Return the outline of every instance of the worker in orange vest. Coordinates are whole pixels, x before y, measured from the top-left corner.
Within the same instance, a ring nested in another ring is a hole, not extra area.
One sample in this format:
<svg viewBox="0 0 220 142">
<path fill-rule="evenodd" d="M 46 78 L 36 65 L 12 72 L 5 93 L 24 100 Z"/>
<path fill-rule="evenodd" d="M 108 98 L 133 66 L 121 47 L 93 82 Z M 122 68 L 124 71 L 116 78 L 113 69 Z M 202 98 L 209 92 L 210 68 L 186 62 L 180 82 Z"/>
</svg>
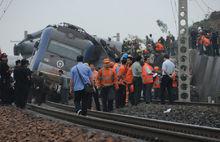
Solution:
<svg viewBox="0 0 220 142">
<path fill-rule="evenodd" d="M 146 103 L 150 103 L 152 100 L 152 95 L 153 79 L 153 68 L 150 64 L 150 57 L 148 56 L 146 56 L 144 60 L 145 60 L 145 62 L 142 68 L 142 75 L 143 89 L 143 93 L 144 99 Z"/>
<path fill-rule="evenodd" d="M 172 75 L 172 94 L 175 96 L 173 97 L 175 101 L 176 100 L 178 99 L 178 85 L 177 74 L 175 70 Z"/>
<path fill-rule="evenodd" d="M 200 53 L 198 54 L 203 55 L 204 53 L 205 50 L 207 50 L 203 48 L 203 40 L 205 36 L 204 37 L 204 33 L 200 33 L 200 35 L 197 40 L 197 46 Z"/>
<path fill-rule="evenodd" d="M 103 60 L 103 67 L 98 71 L 98 75 L 97 80 L 98 89 L 100 89 L 100 94 L 102 98 L 103 111 L 108 112 L 112 111 L 113 109 L 113 102 L 115 98 L 115 91 L 118 90 L 117 76 L 115 71 L 111 68 L 110 67 L 110 60 L 107 58 Z"/>
<path fill-rule="evenodd" d="M 155 46 L 155 50 L 158 52 L 164 52 L 164 46 L 161 42 L 159 39 Z"/>
<path fill-rule="evenodd" d="M 208 36 L 209 35 L 207 35 L 203 37 L 202 42 L 205 49 L 207 55 L 211 55 L 212 50 L 211 47 L 211 42 Z"/>
<path fill-rule="evenodd" d="M 119 89 L 117 90 L 116 95 L 116 101 L 115 99 L 116 103 L 115 101 L 116 108 L 120 108 L 125 106 L 126 94 L 126 88 L 125 79 L 127 68 L 126 69 L 126 64 L 127 60 L 125 59 L 124 59 L 120 62 L 123 62 L 119 65 L 117 66 L 120 66 L 115 69 L 117 74 L 118 80 Z"/>
<path fill-rule="evenodd" d="M 115 63 L 113 67 L 113 69 L 116 73 L 117 74 L 118 74 L 120 66 L 121 66 L 120 59 L 121 58 L 115 58 Z"/>
<path fill-rule="evenodd" d="M 133 60 L 132 56 L 128 56 L 127 63 L 127 70 L 125 78 L 126 86 L 126 105 L 128 105 L 128 100 L 130 101 L 132 105 L 135 105 L 135 101 L 134 90 L 133 78 L 132 67 Z"/>
<path fill-rule="evenodd" d="M 155 100 L 159 99 L 160 95 L 161 95 L 160 84 L 160 79 L 161 77 L 160 72 L 160 68 L 157 66 L 155 66 L 154 69 L 154 73 L 153 77 L 154 81 L 153 85 L 154 93 L 154 98 Z"/>
<path fill-rule="evenodd" d="M 92 79 L 94 86 L 94 92 L 92 92 L 89 98 L 88 107 L 88 109 L 91 109 L 92 105 L 92 98 L 94 98 L 94 101 L 96 106 L 96 110 L 100 111 L 100 107 L 99 96 L 97 86 L 97 82 L 98 72 L 95 67 L 94 64 L 90 63 L 92 64 L 89 65 L 92 71 Z"/>
</svg>

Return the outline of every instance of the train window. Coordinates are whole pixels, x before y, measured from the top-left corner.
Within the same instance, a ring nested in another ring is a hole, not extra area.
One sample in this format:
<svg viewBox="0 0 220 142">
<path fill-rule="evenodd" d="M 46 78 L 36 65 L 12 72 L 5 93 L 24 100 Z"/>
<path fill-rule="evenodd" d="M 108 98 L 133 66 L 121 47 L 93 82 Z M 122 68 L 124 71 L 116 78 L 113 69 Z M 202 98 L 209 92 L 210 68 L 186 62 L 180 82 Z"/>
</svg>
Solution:
<svg viewBox="0 0 220 142">
<path fill-rule="evenodd" d="M 48 51 L 56 54 L 60 56 L 65 57 L 70 59 L 74 59 L 77 57 L 75 56 L 81 55 L 82 51 L 79 49 L 75 47 L 64 44 L 57 41 L 51 40 L 48 47 Z"/>
</svg>

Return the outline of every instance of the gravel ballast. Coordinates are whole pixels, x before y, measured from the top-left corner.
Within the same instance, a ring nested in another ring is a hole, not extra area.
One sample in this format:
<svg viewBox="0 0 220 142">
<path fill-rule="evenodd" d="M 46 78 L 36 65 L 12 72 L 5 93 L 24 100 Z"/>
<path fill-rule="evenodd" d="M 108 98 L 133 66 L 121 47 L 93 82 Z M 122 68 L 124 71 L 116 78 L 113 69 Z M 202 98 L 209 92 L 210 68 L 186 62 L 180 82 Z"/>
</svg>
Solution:
<svg viewBox="0 0 220 142">
<path fill-rule="evenodd" d="M 191 124 L 203 126 L 206 126 L 220 128 L 220 109 L 216 107 L 199 106 L 189 105 L 168 105 L 152 104 L 148 104 L 142 103 L 136 106 L 129 106 L 124 108 L 118 109 L 114 111 L 116 113 L 129 115 L 147 118 L 157 119 L 162 120 L 175 122 Z"/>
<path fill-rule="evenodd" d="M 0 142 L 126 142 L 141 141 L 135 139 L 122 136 L 114 134 L 99 130 L 92 129 L 84 127 L 80 127 L 79 125 L 70 124 L 66 122 L 67 123 L 62 123 L 61 121 L 51 120 L 49 118 L 45 118 L 27 111 L 28 110 L 21 110 L 14 107 L 10 107 L 0 106 Z"/>
</svg>

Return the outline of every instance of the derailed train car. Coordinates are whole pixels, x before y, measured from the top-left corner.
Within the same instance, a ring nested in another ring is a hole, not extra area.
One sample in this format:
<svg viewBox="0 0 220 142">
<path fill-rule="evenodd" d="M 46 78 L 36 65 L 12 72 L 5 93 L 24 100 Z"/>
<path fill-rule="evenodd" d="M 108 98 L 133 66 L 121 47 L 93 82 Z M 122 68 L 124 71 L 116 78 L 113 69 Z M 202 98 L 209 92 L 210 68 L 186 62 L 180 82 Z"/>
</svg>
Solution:
<svg viewBox="0 0 220 142">
<path fill-rule="evenodd" d="M 120 53 L 121 44 L 117 42 L 111 42 L 98 38 L 93 37 L 81 28 L 67 23 L 63 23 L 62 25 L 54 26 L 48 26 L 44 29 L 38 32 L 31 34 L 27 35 L 27 38 L 26 38 L 14 47 L 14 54 L 17 55 L 21 54 L 24 58 L 28 58 L 30 62 L 30 68 L 34 73 L 40 72 L 44 73 L 47 80 L 48 87 L 53 90 L 57 87 L 58 80 L 59 78 L 58 74 L 58 70 L 62 69 L 69 78 L 70 76 L 69 72 L 72 66 L 76 64 L 76 55 L 84 55 L 84 62 L 92 63 L 99 67 L 102 63 L 102 60 L 107 57 L 113 59 L 120 56 L 121 52 Z"/>
</svg>

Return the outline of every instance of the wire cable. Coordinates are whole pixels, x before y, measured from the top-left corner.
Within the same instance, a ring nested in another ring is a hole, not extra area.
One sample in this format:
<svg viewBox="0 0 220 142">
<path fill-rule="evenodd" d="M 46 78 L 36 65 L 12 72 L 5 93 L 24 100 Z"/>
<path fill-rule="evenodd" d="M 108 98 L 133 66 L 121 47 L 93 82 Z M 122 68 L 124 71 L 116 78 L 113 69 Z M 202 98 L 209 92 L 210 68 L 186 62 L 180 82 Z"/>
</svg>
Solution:
<svg viewBox="0 0 220 142">
<path fill-rule="evenodd" d="M 208 5 L 204 0 L 201 0 L 204 5 L 209 9 L 213 11 L 216 11 Z"/>
<path fill-rule="evenodd" d="M 11 0 L 8 4 L 7 6 L 6 4 L 5 10 L 4 8 L 3 12 L 0 17 L 0 22 L 9 8 L 13 1 L 14 0 Z"/>
<path fill-rule="evenodd" d="M 202 7 L 197 0 L 195 0 L 196 3 L 200 9 L 204 14 L 206 13 L 204 9 Z"/>
<path fill-rule="evenodd" d="M 175 8 L 175 9 L 178 14 L 178 9 L 177 5 L 176 0 L 174 0 Z"/>
<path fill-rule="evenodd" d="M 4 0 L 1 0 L 0 4 L 0 8 L 2 4 L 3 4 Z"/>
<path fill-rule="evenodd" d="M 174 20 L 175 24 L 176 32 L 178 32 L 177 23 L 174 10 L 172 0 L 170 0 L 171 7 Z"/>
</svg>

